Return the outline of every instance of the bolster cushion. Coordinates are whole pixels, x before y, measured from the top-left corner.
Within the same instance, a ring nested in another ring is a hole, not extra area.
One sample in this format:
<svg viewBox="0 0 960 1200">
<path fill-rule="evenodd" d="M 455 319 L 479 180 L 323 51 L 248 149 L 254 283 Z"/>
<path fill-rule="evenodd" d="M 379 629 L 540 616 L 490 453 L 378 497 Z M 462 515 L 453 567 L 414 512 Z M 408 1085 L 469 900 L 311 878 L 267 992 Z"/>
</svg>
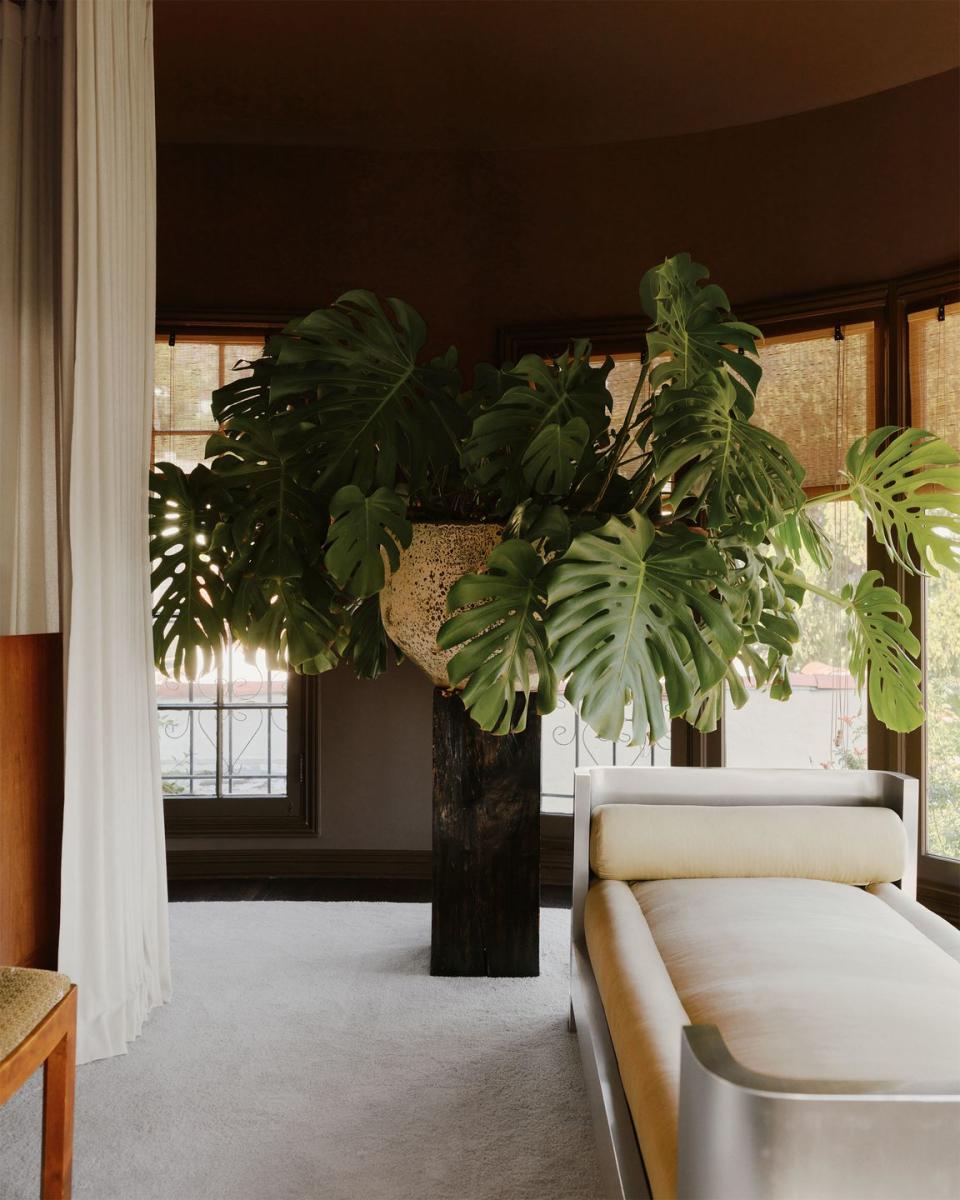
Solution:
<svg viewBox="0 0 960 1200">
<path fill-rule="evenodd" d="M 789 877 L 818 879 L 861 886 L 898 880 L 903 876 L 908 851 L 903 823 L 892 810 L 881 807 L 790 805 L 715 806 L 632 804 L 599 805 L 591 814 L 590 865 L 600 878 L 631 880 L 718 877 Z"/>
</svg>

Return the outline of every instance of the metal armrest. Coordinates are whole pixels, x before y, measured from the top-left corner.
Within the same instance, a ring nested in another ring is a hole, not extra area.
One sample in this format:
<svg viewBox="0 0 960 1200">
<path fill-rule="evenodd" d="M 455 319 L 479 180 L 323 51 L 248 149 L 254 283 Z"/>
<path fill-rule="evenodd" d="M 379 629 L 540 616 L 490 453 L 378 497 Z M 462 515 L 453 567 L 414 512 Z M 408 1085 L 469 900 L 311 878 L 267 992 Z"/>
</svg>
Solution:
<svg viewBox="0 0 960 1200">
<path fill-rule="evenodd" d="M 960 1193 L 960 1083 L 891 1087 L 880 1083 L 797 1080 L 756 1073 L 734 1060 L 716 1026 L 686 1026 L 681 1053 L 678 1192 L 682 1200 L 900 1200 L 911 1197 L 927 1200 L 954 1200 Z"/>
</svg>

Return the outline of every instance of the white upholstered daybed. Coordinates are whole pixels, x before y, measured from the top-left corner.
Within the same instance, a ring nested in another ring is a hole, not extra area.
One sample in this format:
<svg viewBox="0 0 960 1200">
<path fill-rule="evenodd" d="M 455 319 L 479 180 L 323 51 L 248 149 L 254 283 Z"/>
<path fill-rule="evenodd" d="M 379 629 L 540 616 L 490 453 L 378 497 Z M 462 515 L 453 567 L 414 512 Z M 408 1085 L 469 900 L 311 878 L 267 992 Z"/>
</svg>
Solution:
<svg viewBox="0 0 960 1200">
<path fill-rule="evenodd" d="M 658 768 L 598 768 L 576 772 L 571 1016 L 578 1033 L 610 1196 L 702 1200 L 931 1200 L 960 1197 L 960 932 L 915 902 L 917 782 L 894 773 Z"/>
</svg>

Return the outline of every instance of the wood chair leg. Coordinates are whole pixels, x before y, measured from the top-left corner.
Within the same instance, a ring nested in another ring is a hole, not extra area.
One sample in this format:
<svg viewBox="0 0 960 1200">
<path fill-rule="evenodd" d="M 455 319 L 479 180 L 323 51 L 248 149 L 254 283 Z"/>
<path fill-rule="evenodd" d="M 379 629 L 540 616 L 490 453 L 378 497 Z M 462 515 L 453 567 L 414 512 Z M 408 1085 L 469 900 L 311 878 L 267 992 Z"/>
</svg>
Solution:
<svg viewBox="0 0 960 1200">
<path fill-rule="evenodd" d="M 64 1036 L 48 1057 L 44 1068 L 41 1200 L 70 1200 L 72 1184 L 72 1164 L 76 1055 L 75 1014 Z M 73 1007 L 75 1013 L 75 993 L 73 993 Z"/>
</svg>

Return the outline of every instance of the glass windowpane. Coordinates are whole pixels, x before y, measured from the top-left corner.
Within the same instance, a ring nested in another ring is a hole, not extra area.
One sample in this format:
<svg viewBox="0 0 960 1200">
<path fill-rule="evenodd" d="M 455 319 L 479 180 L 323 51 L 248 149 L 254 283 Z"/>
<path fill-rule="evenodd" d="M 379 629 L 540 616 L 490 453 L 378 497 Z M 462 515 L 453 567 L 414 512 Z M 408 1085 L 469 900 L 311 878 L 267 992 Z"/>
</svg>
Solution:
<svg viewBox="0 0 960 1200">
<path fill-rule="evenodd" d="M 265 652 L 258 650 L 251 661 L 241 647 L 232 645 L 225 658 L 224 703 L 232 705 L 287 705 L 287 672 L 268 670 Z"/>
<path fill-rule="evenodd" d="M 646 743 L 638 746 L 629 745 L 632 734 L 632 706 L 628 706 L 624 728 L 617 742 L 600 739 L 580 718 L 574 707 L 561 695 L 555 710 L 541 718 L 541 810 L 550 813 L 572 813 L 574 770 L 579 767 L 614 765 L 636 766 L 669 765 L 671 753 L 669 727 L 665 737 L 652 746 Z M 666 704 L 664 710 L 669 723 Z"/>
<path fill-rule="evenodd" d="M 803 633 L 795 652 L 790 677 L 793 694 L 786 702 L 774 700 L 765 692 L 757 691 L 749 677 L 743 678 L 750 696 L 746 705 L 737 711 L 728 697 L 724 716 L 725 762 L 728 766 L 862 769 L 867 766 L 867 706 L 865 694 L 857 689 L 849 671 L 847 620 L 840 608 L 824 598 L 808 593 L 797 616 Z M 866 569 L 867 539 L 866 524 L 855 505 L 849 502 L 811 507 L 810 512 L 825 529 L 836 547 L 834 562 L 828 571 L 820 571 L 805 557 L 798 565 L 811 582 L 837 593 L 847 582 L 855 583 Z"/>
<path fill-rule="evenodd" d="M 233 794 L 256 794 L 269 791 L 284 793 L 286 783 L 286 726 L 278 727 L 273 720 L 271 710 L 264 708 L 242 708 L 224 710 L 223 774 L 226 789 Z M 270 782 L 280 786 L 269 787 Z"/>
<path fill-rule="evenodd" d="M 926 812 L 926 852 L 937 856 L 960 859 L 960 575 L 945 573 L 925 580 L 925 681 L 927 717 L 925 778 Z"/>
<path fill-rule="evenodd" d="M 163 792 L 170 795 L 216 795 L 216 775 L 217 715 L 214 709 L 191 710 L 161 709 L 159 715 L 161 769 L 163 777 Z"/>
</svg>

